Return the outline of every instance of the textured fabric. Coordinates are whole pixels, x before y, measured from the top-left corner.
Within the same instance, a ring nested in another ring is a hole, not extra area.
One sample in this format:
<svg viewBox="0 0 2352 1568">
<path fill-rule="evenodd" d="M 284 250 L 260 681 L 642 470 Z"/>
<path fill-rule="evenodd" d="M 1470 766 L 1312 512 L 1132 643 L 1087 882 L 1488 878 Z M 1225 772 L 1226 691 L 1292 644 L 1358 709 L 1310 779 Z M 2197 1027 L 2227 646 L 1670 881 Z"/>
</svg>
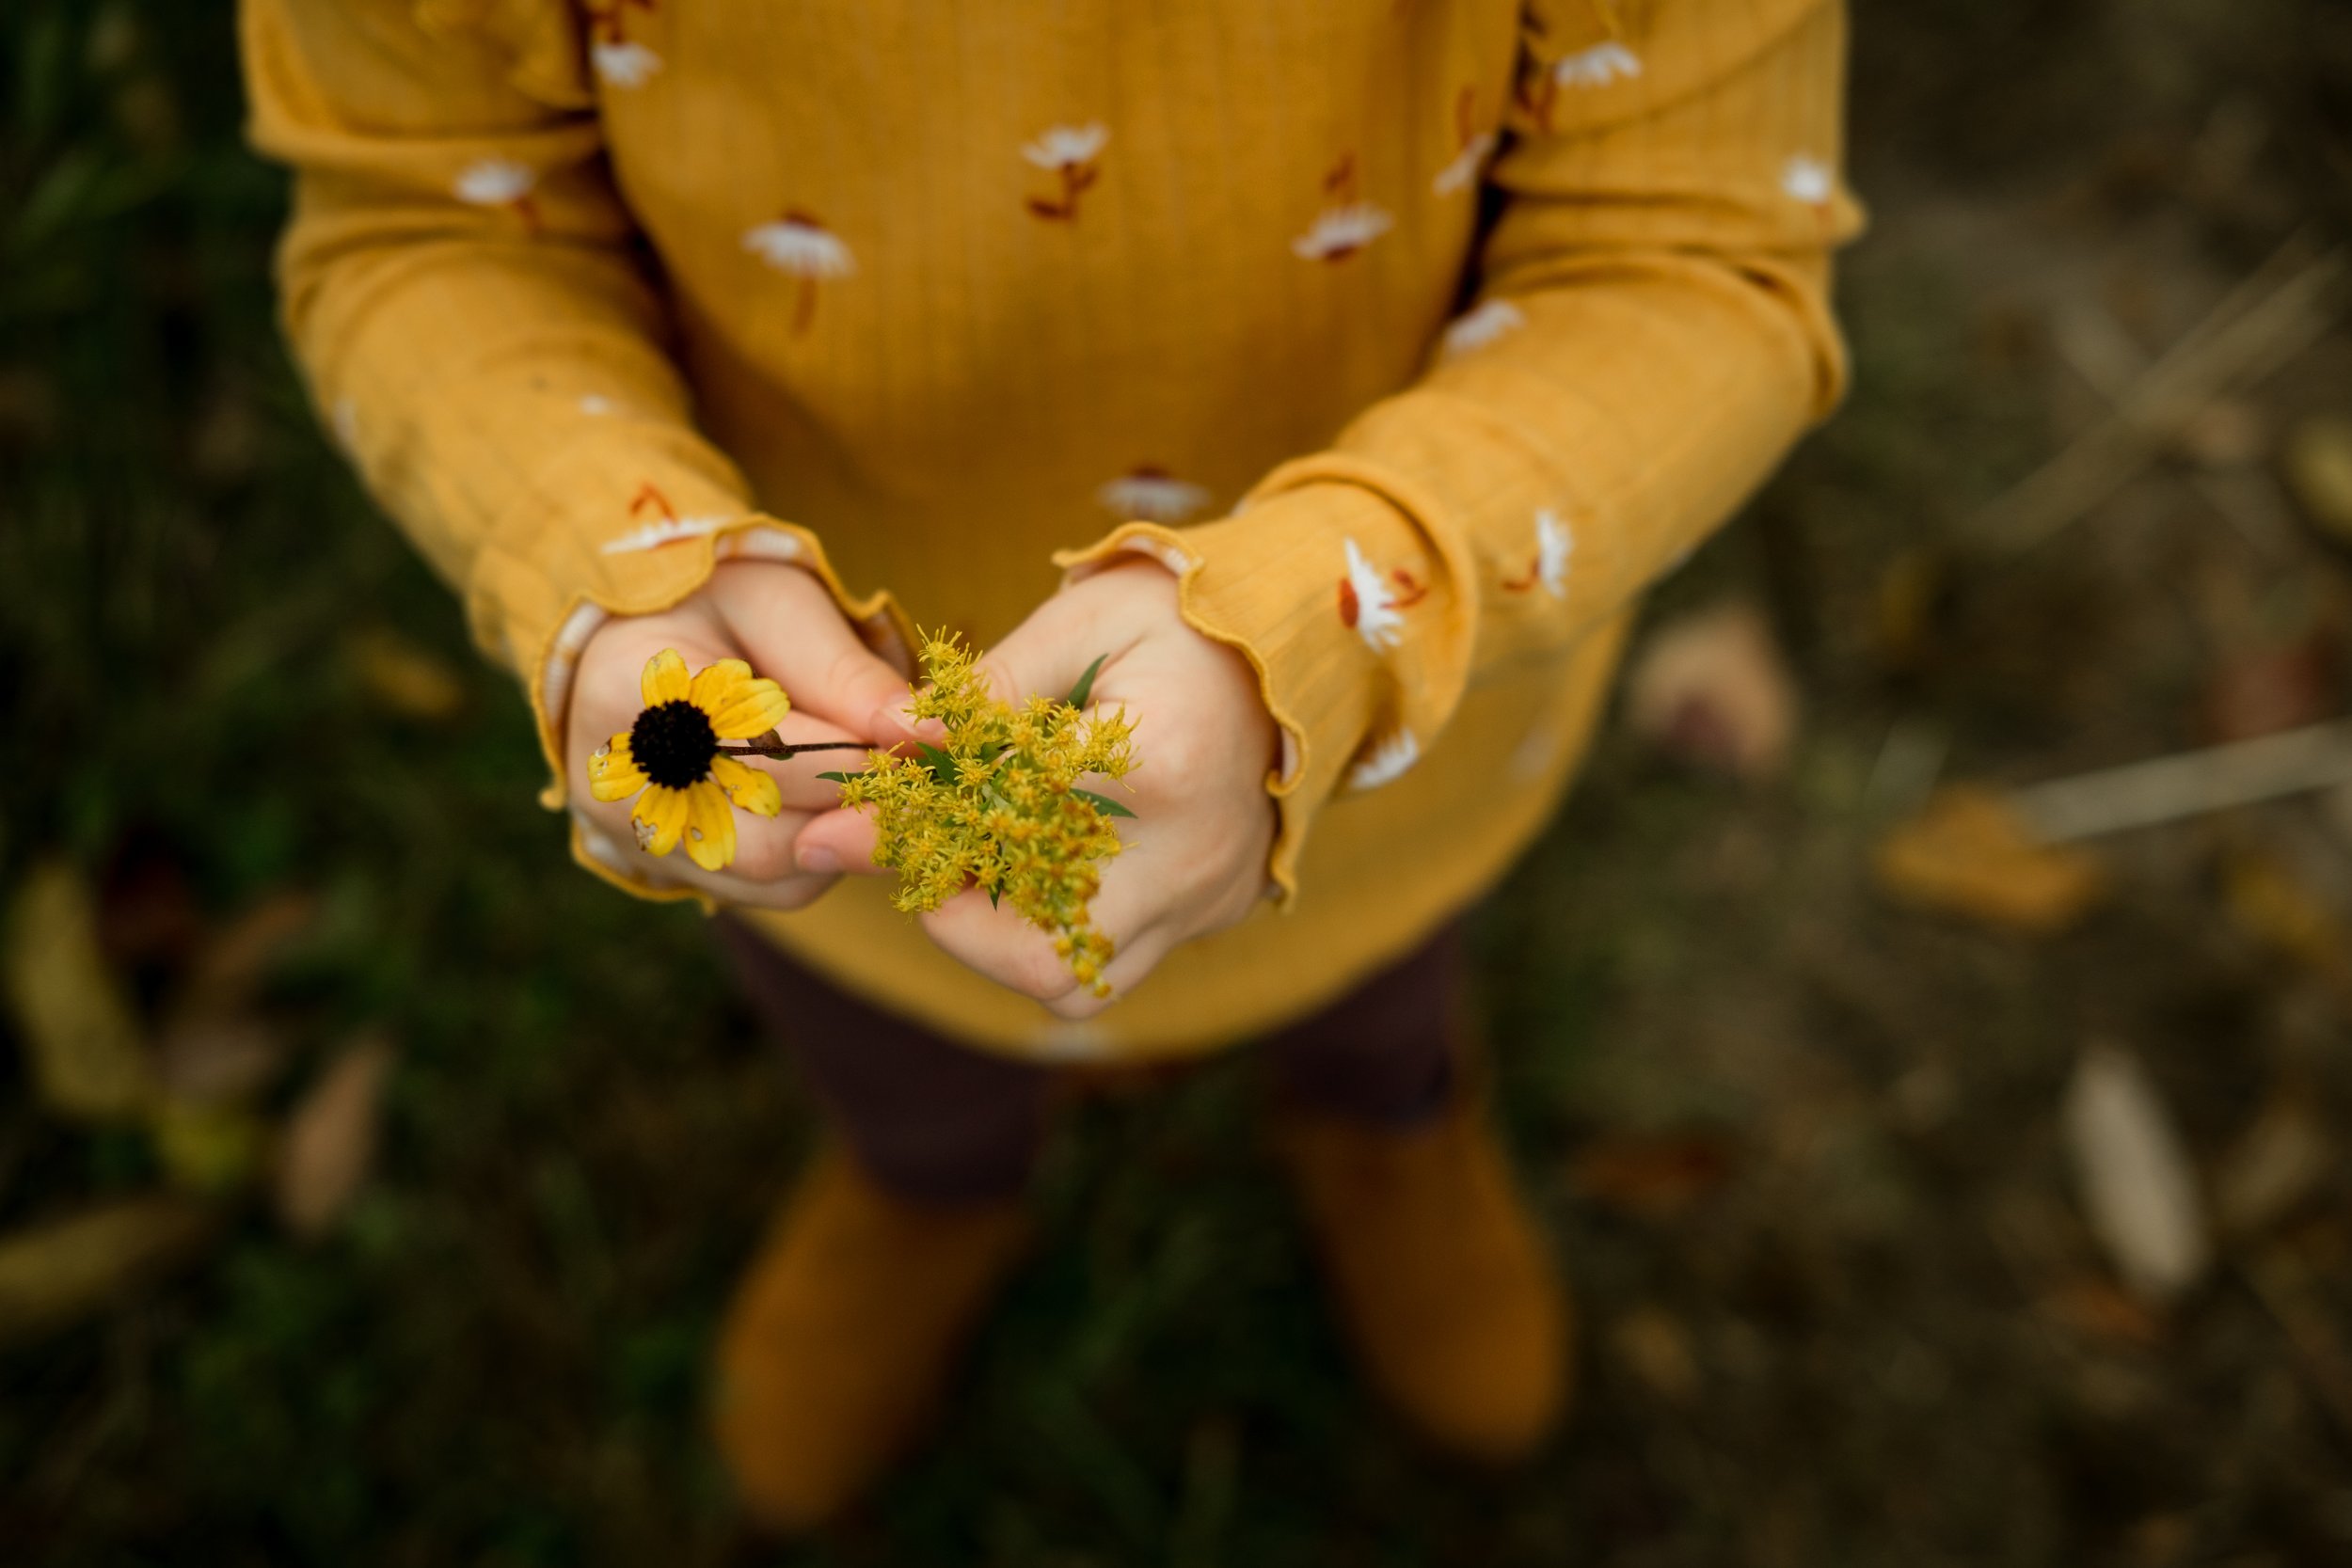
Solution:
<svg viewBox="0 0 2352 1568">
<path fill-rule="evenodd" d="M 931 1203 L 1012 1196 L 1024 1187 L 1042 1143 L 1059 1072 L 1045 1066 L 968 1048 L 843 994 L 778 952 L 748 926 L 730 917 L 716 928 L 763 1020 L 806 1077 L 839 1135 L 875 1181 L 899 1196 Z M 1383 971 L 1330 1007 L 1268 1038 L 1262 1050 L 1288 1111 L 1339 1117 L 1375 1127 L 1411 1128 L 1444 1106 L 1466 978 L 1462 924 L 1454 921 L 1405 960 Z"/>
<path fill-rule="evenodd" d="M 1120 550 L 1148 551 L 1180 573 L 1190 623 L 1249 657 L 1285 737 L 1271 879 L 1286 906 L 1175 955 L 1130 1004 L 1078 1030 L 955 966 L 863 882 L 761 928 L 846 987 L 931 1026 L 1017 1055 L 1152 1056 L 1206 1050 L 1308 1013 L 1410 945 L 1489 883 L 1541 823 L 1577 761 L 1638 593 L 1721 523 L 1839 393 L 1842 358 L 1825 300 L 1828 252 L 1858 221 L 1838 179 L 1844 18 L 1836 0 L 1349 0 L 1326 5 L 915 4 L 906 0 L 244 0 L 255 140 L 298 170 L 296 214 L 281 259 L 289 326 L 321 407 L 379 497 L 466 597 L 478 637 L 528 681 L 552 768 L 572 657 L 602 616 L 674 604 L 728 553 L 802 562 L 894 656 L 913 618 L 993 641 L 1057 585 Z M 643 857 L 576 832 L 583 864 L 647 893 Z"/>
</svg>

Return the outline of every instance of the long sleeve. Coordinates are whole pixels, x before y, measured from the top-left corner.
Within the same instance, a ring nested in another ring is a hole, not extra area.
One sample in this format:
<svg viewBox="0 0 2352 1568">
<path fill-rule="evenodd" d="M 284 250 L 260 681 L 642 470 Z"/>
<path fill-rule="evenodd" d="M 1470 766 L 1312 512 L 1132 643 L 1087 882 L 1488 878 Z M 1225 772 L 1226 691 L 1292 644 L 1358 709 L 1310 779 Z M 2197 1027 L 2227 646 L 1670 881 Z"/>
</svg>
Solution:
<svg viewBox="0 0 2352 1568">
<path fill-rule="evenodd" d="M 1355 418 L 1327 450 L 1279 467 L 1227 518 L 1183 530 L 1133 522 L 1060 563 L 1081 573 L 1119 550 L 1151 552 L 1180 574 L 1187 620 L 1251 658 L 1285 739 L 1283 767 L 1270 782 L 1283 818 L 1271 872 L 1286 895 L 1314 815 L 1338 793 L 1385 784 L 1428 752 L 1471 683 L 1564 656 L 1724 521 L 1840 394 L 1844 356 L 1826 302 L 1829 249 L 1859 225 L 1838 179 L 1845 18 L 1836 0 L 1687 0 L 1614 4 L 1531 5 L 1522 33 L 1518 87 L 1488 182 L 1499 210 L 1475 263 L 1473 305 L 1445 331 L 1420 380 Z"/>
<path fill-rule="evenodd" d="M 562 719 L 573 658 L 604 616 L 660 610 L 688 595 L 730 554 L 796 562 L 818 574 L 879 647 L 898 635 L 882 601 L 850 603 L 810 533 L 756 514 L 737 467 L 695 429 L 641 239 L 612 182 L 578 13 L 562 0 L 244 0 L 241 25 L 255 145 L 295 169 L 294 214 L 279 257 L 286 325 L 317 403 L 373 492 L 464 599 L 476 640 L 527 681 L 552 778 L 547 803 L 563 803 Z"/>
</svg>

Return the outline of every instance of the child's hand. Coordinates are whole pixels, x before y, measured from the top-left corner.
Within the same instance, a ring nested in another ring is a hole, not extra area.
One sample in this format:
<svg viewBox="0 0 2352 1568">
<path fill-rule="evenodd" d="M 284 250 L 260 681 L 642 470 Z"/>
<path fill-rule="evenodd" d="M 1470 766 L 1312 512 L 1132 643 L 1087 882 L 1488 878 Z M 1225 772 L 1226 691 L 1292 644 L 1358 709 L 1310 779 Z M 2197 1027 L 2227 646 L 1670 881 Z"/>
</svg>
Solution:
<svg viewBox="0 0 2352 1568">
<path fill-rule="evenodd" d="M 587 760 L 611 736 L 629 730 L 642 706 L 641 674 L 649 657 L 674 647 L 692 670 L 734 657 L 783 687 L 793 707 L 778 729 L 788 743 L 900 737 L 906 733 L 895 715 L 909 690 L 903 678 L 862 643 L 819 582 L 797 566 L 737 561 L 720 564 L 703 590 L 668 611 L 610 620 L 594 634 L 580 657 L 566 723 L 566 753 L 573 798 L 589 821 L 628 854 L 637 854 L 628 801 L 596 803 L 588 784 Z M 790 910 L 811 903 L 845 870 L 871 871 L 872 828 L 860 814 L 836 809 L 837 786 L 814 775 L 861 765 L 852 752 L 825 752 L 784 760 L 739 758 L 777 778 L 785 810 L 773 819 L 738 812 L 736 857 L 725 872 L 704 872 L 681 855 L 642 861 L 648 879 L 692 885 L 728 903 Z"/>
<path fill-rule="evenodd" d="M 1264 894 L 1276 816 L 1264 782 L 1277 758 L 1279 730 L 1260 699 L 1256 676 L 1243 657 L 1190 629 L 1178 613 L 1176 578 L 1153 562 L 1135 557 L 1082 580 L 1048 600 L 982 661 L 995 692 L 1009 700 L 1068 693 L 1097 657 L 1107 655 L 1093 688 L 1092 703 L 1132 717 L 1138 765 L 1122 785 L 1103 785 L 1137 815 L 1120 828 L 1126 847 L 1104 869 L 1102 889 L 1091 901 L 1092 922 L 1117 943 L 1106 975 L 1113 994 L 1100 1001 L 1080 987 L 1048 935 L 970 890 L 922 919 L 942 948 L 984 975 L 1043 1002 L 1063 1019 L 1089 1017 L 1136 986 L 1179 943 L 1240 921 Z"/>
</svg>

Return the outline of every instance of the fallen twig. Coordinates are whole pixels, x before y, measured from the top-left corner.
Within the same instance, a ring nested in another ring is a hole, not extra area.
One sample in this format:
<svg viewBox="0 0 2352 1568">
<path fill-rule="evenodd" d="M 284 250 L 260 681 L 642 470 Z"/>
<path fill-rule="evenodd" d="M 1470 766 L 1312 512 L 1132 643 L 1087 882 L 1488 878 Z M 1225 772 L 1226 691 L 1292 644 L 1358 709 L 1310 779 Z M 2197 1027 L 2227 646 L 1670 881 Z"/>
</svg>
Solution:
<svg viewBox="0 0 2352 1568">
<path fill-rule="evenodd" d="M 2284 733 L 2045 783 L 2011 792 L 2010 803 L 2034 833 L 2046 842 L 2062 842 L 2164 822 L 2352 782 L 2352 720 L 2342 720 Z"/>
<path fill-rule="evenodd" d="M 2104 501 L 2152 460 L 2187 418 L 2235 386 L 2257 381 L 2301 352 L 2328 330 L 2335 315 L 2337 287 L 2348 270 L 2343 250 L 2327 252 L 2272 286 L 2268 280 L 2283 263 L 2277 255 L 2149 367 L 2111 413 L 1979 513 L 1963 535 L 1967 547 L 1995 555 L 2015 555 L 2045 541 Z M 2300 248 L 2298 240 L 2280 255 Z"/>
</svg>

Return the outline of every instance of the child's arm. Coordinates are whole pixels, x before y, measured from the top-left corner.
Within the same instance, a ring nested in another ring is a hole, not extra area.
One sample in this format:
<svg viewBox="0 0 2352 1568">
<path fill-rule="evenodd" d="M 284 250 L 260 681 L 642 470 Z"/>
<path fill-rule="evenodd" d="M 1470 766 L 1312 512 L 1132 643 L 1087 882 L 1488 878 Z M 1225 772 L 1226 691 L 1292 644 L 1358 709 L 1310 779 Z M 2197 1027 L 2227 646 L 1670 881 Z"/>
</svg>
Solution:
<svg viewBox="0 0 2352 1568">
<path fill-rule="evenodd" d="M 848 605 L 813 536 L 755 514 L 736 468 L 691 427 L 686 390 L 666 349 L 665 308 L 634 256 L 640 241 L 605 167 L 593 91 L 581 76 L 578 8 L 560 0 L 489 6 L 392 0 L 243 0 L 241 24 L 255 143 L 296 169 L 295 214 L 280 257 L 286 323 L 319 404 L 373 490 L 465 599 L 476 640 L 527 680 L 554 781 L 548 803 L 588 797 L 579 765 L 586 750 L 635 715 L 615 691 L 634 689 L 644 639 L 673 634 L 696 661 L 752 653 L 766 673 L 795 676 L 788 689 L 802 712 L 865 735 L 876 704 L 905 693 L 890 666 L 864 652 L 844 612 L 878 645 L 892 636 L 882 604 Z M 788 834 L 797 818 L 743 819 L 738 878 L 712 879 L 683 861 L 647 862 L 610 809 L 583 818 L 575 851 L 591 869 L 640 891 L 655 864 L 672 880 L 756 902 L 803 903 L 817 884 L 789 878 Z M 728 609 L 747 595 L 793 600 L 808 646 L 744 649 Z M 743 570 L 726 605 L 704 591 L 719 559 L 794 563 Z M 581 695 L 566 769 L 564 726 L 576 685 Z M 788 799 L 809 791 L 778 768 Z"/>
<path fill-rule="evenodd" d="M 1364 411 L 1327 451 L 1279 468 L 1232 517 L 1183 531 L 1135 522 L 1063 562 L 1078 579 L 1063 597 L 1097 592 L 1088 571 L 1126 553 L 1146 553 L 1180 573 L 1183 621 L 1248 657 L 1285 741 L 1271 874 L 1286 893 L 1315 812 L 1343 790 L 1375 788 L 1399 775 L 1439 736 L 1469 682 L 1556 658 L 1606 624 L 1726 518 L 1839 395 L 1845 367 L 1826 299 L 1829 248 L 1855 230 L 1857 213 L 1832 173 L 1840 165 L 1844 17 L 1839 0 L 1581 1 L 1548 8 L 1553 36 L 1531 34 L 1507 147 L 1488 176 L 1504 203 L 1479 261 L 1477 305 L 1448 332 L 1422 381 Z M 1109 977 L 1129 987 L 1174 942 L 1230 923 L 1234 901 L 1262 886 L 1269 864 L 1216 863 L 1228 887 L 1141 886 L 1143 867 L 1123 855 L 1106 873 L 1098 923 L 1129 952 Z M 1038 959 L 1036 934 L 972 907 L 933 929 L 957 957 L 1075 1016 L 1095 1006 Z M 1254 820 L 1228 783 L 1159 806 L 1156 832 L 1207 840 Z M 1168 719 L 1138 711 L 1139 786 L 1155 768 L 1154 745 L 1199 758 L 1249 731 L 1173 735 Z M 1104 679 L 1157 683 L 1114 659 Z M 1603 28 L 1621 10 L 1629 19 L 1614 40 Z M 1057 624 L 1090 619 L 1048 606 Z"/>
</svg>

